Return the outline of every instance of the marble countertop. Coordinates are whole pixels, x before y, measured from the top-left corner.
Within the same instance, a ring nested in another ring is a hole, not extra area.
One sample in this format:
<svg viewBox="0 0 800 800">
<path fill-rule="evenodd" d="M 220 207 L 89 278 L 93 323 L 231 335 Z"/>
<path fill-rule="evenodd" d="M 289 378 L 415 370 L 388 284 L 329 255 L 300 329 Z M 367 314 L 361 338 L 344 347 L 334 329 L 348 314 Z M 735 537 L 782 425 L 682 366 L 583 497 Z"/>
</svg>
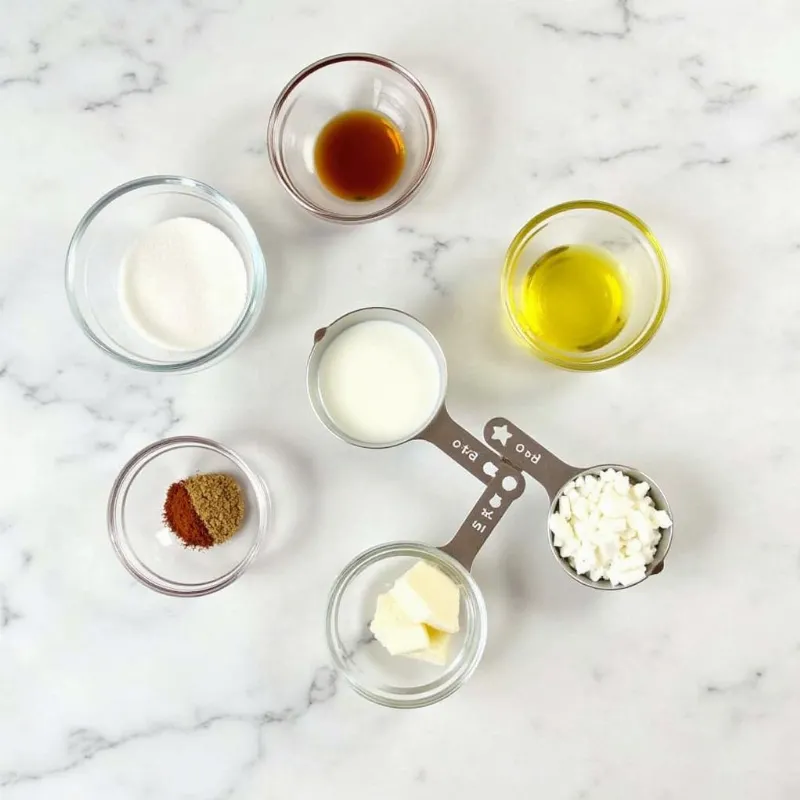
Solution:
<svg viewBox="0 0 800 800">
<path fill-rule="evenodd" d="M 8 0 L 0 33 L 0 431 L 0 796 L 5 800 L 224 800 L 322 798 L 546 797 L 550 800 L 797 799 L 800 787 L 796 742 L 800 723 L 800 490 L 800 269 L 800 75 L 797 48 L 800 8 L 794 0 L 735 3 L 682 0 L 485 0 L 394 3 L 231 0 L 69 2 Z M 441 544 L 476 499 L 476 483 L 423 443 L 379 453 L 350 448 L 323 431 L 305 399 L 304 368 L 313 330 L 347 310 L 369 304 L 394 305 L 419 316 L 439 337 L 450 363 L 450 411 L 476 433 L 492 415 L 507 415 L 569 461 L 634 463 L 657 478 L 671 501 L 678 524 L 666 571 L 640 587 L 611 595 L 589 591 L 569 579 L 553 560 L 542 528 L 546 494 L 533 485 L 508 514 L 474 565 L 490 614 L 489 645 L 479 671 L 459 693 L 436 707 L 407 713 L 381 709 L 357 697 L 332 667 L 322 630 L 330 583 L 349 558 L 374 543 L 408 537 Z M 241 204 L 259 234 L 271 271 L 266 311 L 250 339 L 224 364 L 191 376 L 158 377 L 117 366 L 85 340 L 69 314 L 61 283 L 67 241 L 84 208 L 118 182 L 162 171 L 205 179 Z M 552 203 L 593 196 L 632 208 L 664 242 L 675 282 L 667 321 L 651 345 L 630 363 L 602 374 L 580 375 L 549 369 L 509 342 L 501 327 L 497 280 L 504 249 L 523 222 Z M 263 142 L 271 102 L 290 75 L 323 54 L 360 49 L 387 54 L 415 72 L 433 95 L 440 120 L 440 152 L 424 191 L 401 213 L 373 225 L 343 229 L 316 221 L 293 206 L 271 174 Z M 105 509 L 110 483 L 131 454 L 157 438 L 185 432 L 217 438 L 249 456 L 268 479 L 275 499 L 274 525 L 260 558 L 240 581 L 215 596 L 183 602 L 147 591 L 124 572 L 107 541 Z"/>
</svg>

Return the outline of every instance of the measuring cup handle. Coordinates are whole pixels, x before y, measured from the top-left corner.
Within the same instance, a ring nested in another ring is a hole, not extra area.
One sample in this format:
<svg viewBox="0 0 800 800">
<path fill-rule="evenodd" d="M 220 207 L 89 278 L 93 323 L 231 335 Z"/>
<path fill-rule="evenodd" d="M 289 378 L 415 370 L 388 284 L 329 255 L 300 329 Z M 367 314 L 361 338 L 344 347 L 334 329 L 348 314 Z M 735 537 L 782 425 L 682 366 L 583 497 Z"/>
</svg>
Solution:
<svg viewBox="0 0 800 800">
<path fill-rule="evenodd" d="M 440 549 L 457 560 L 469 571 L 477 554 L 513 501 L 521 495 L 525 488 L 524 478 L 511 467 L 506 464 L 489 483 L 479 499 L 450 542 Z"/>
<path fill-rule="evenodd" d="M 582 470 L 569 465 L 559 459 L 526 433 L 505 418 L 497 417 L 490 420 L 484 428 L 484 437 L 487 443 L 498 451 L 504 458 L 518 469 L 530 475 L 544 487 L 552 500 L 565 483 Z"/>
<path fill-rule="evenodd" d="M 417 438 L 427 441 L 433 444 L 457 463 L 485 484 L 489 484 L 501 471 L 502 461 L 495 452 L 452 419 L 444 405 L 435 419 Z"/>
</svg>

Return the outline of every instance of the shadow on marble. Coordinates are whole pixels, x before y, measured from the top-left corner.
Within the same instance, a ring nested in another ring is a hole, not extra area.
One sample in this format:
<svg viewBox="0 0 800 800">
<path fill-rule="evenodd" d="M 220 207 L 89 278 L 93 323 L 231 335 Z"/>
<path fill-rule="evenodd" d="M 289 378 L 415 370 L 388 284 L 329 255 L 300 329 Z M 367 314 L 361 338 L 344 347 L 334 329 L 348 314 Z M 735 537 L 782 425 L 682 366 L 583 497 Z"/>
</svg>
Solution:
<svg viewBox="0 0 800 800">
<path fill-rule="evenodd" d="M 630 208 L 650 226 L 663 248 L 669 268 L 671 284 L 671 295 L 665 318 L 650 347 L 658 347 L 662 357 L 667 357 L 674 348 L 690 348 L 696 351 L 705 339 L 706 333 L 718 330 L 730 308 L 734 285 L 729 267 L 732 259 L 723 252 L 730 243 L 716 240 L 711 230 L 687 212 L 687 206 L 670 207 L 662 201 L 657 207 L 646 197 L 627 200 Z"/>
<path fill-rule="evenodd" d="M 459 192 L 474 185 L 476 169 L 485 163 L 487 143 L 494 141 L 497 121 L 492 115 L 492 90 L 483 73 L 467 64 L 441 58 L 429 50 L 416 52 L 413 45 L 398 43 L 387 49 L 398 61 L 409 69 L 419 79 L 431 96 L 437 115 L 439 129 L 437 149 L 429 174 L 418 196 L 412 201 L 415 211 L 440 210 L 442 204 L 449 204 L 458 199 Z"/>
<path fill-rule="evenodd" d="M 724 545 L 721 541 L 713 541 L 713 536 L 724 535 L 724 531 L 720 529 L 718 515 L 714 502 L 719 493 L 719 487 L 712 485 L 709 477 L 700 471 L 699 464 L 688 457 L 686 461 L 669 460 L 659 464 L 657 473 L 653 472 L 653 478 L 662 488 L 671 506 L 675 521 L 675 536 L 662 574 L 652 580 L 668 580 L 673 572 L 677 574 L 684 565 L 692 567 L 711 558 L 715 549 Z"/>
<path fill-rule="evenodd" d="M 271 520 L 264 546 L 249 571 L 254 574 L 263 574 L 282 569 L 282 561 L 291 555 L 296 557 L 309 544 L 308 540 L 317 529 L 319 506 L 310 500 L 318 493 L 319 477 L 316 472 L 311 456 L 301 451 L 297 446 L 282 438 L 253 429 L 235 429 L 224 435 L 225 443 L 243 456 L 263 478 L 269 489 L 271 497 Z"/>
<path fill-rule="evenodd" d="M 502 306 L 499 289 L 503 252 L 498 252 L 496 261 L 488 257 L 476 259 L 468 254 L 458 268 L 464 277 L 448 285 L 448 295 L 432 294 L 429 301 L 421 307 L 420 316 L 438 339 L 447 358 L 450 395 L 467 398 L 473 402 L 494 407 L 505 398 L 512 397 L 516 402 L 529 396 L 533 405 L 543 396 L 550 402 L 569 382 L 570 374 L 544 363 L 514 337 Z"/>
<path fill-rule="evenodd" d="M 547 539 L 546 524 L 547 501 L 544 494 L 533 500 L 528 495 L 538 490 L 532 484 L 526 493 L 509 513 L 493 536 L 505 538 L 494 557 L 489 553 L 484 564 L 476 563 L 476 577 L 484 593 L 489 611 L 489 640 L 484 658 L 484 666 L 509 658 L 523 643 L 520 638 L 529 639 L 537 618 L 548 619 L 557 616 L 569 617 L 589 615 L 597 594 L 569 579 L 552 555 Z"/>
</svg>

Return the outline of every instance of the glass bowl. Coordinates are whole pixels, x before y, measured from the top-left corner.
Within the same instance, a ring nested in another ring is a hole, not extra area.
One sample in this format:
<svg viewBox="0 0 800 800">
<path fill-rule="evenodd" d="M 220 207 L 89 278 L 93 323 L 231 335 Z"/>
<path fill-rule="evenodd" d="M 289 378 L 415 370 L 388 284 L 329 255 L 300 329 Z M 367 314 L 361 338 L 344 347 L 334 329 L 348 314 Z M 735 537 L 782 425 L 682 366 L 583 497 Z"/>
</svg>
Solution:
<svg viewBox="0 0 800 800">
<path fill-rule="evenodd" d="M 175 176 L 150 176 L 124 183 L 101 198 L 84 214 L 73 235 L 66 256 L 66 290 L 71 309 L 82 330 L 95 345 L 114 358 L 135 368 L 165 373 L 189 372 L 209 366 L 227 356 L 250 332 L 262 308 L 267 284 L 266 264 L 255 233 L 239 208 L 211 187 L 190 178 Z M 160 222 L 179 216 L 195 217 L 212 224 L 228 236 L 241 255 L 247 274 L 247 297 L 239 317 L 225 337 L 205 349 L 190 351 L 168 349 L 149 340 L 130 323 L 122 308 L 119 284 L 122 262 L 129 248 L 146 229 Z"/>
<path fill-rule="evenodd" d="M 403 67 L 387 58 L 365 53 L 344 53 L 324 58 L 308 66 L 289 81 L 276 100 L 268 123 L 267 144 L 270 161 L 282 185 L 303 208 L 323 219 L 341 223 L 364 223 L 387 217 L 405 205 L 419 189 L 429 169 L 435 148 L 437 129 L 436 116 L 431 99 L 419 81 Z M 372 110 L 387 117 L 402 133 L 406 149 L 405 167 L 395 185 L 385 194 L 373 200 L 354 202 L 337 197 L 323 186 L 315 172 L 314 147 L 317 136 L 326 123 L 342 112 L 355 109 Z"/>
<path fill-rule="evenodd" d="M 652 338 L 663 320 L 669 299 L 669 275 L 665 256 L 656 238 L 642 220 L 620 207 L 600 201 L 576 201 L 555 206 L 536 216 L 521 229 L 510 245 L 505 258 L 501 288 L 504 306 L 514 332 L 534 353 L 547 362 L 568 369 L 582 371 L 595 371 L 621 364 L 641 351 Z M 628 317 L 621 332 L 604 347 L 584 353 L 556 349 L 538 337 L 521 322 L 522 293 L 526 276 L 531 266 L 550 250 L 567 245 L 584 245 L 606 251 L 616 263 L 626 282 Z"/>
<path fill-rule="evenodd" d="M 487 638 L 487 617 L 485 604 L 479 588 L 470 574 L 462 565 L 438 549 L 414 542 L 396 542 L 378 546 L 364 552 L 346 566 L 332 588 L 327 613 L 327 638 L 334 662 L 358 694 L 378 704 L 395 708 L 417 708 L 437 703 L 457 691 L 474 672 L 483 654 Z M 420 559 L 427 561 L 438 568 L 459 586 L 461 594 L 460 632 L 452 637 L 448 665 L 440 667 L 410 658 L 390 655 L 369 631 L 378 595 L 387 591 L 397 579 Z"/>
<path fill-rule="evenodd" d="M 107 516 L 109 533 L 114 550 L 129 573 L 150 589 L 173 596 L 188 597 L 204 596 L 224 588 L 241 576 L 255 557 L 265 537 L 270 517 L 270 500 L 266 485 L 238 454 L 214 441 L 198 437 L 184 436 L 161 440 L 141 450 L 123 468 L 114 483 L 109 498 Z M 162 515 L 167 489 L 173 483 L 200 472 L 221 472 L 235 479 L 245 495 L 245 518 L 240 530 L 227 541 L 204 550 L 188 548 L 165 526 Z"/>
</svg>

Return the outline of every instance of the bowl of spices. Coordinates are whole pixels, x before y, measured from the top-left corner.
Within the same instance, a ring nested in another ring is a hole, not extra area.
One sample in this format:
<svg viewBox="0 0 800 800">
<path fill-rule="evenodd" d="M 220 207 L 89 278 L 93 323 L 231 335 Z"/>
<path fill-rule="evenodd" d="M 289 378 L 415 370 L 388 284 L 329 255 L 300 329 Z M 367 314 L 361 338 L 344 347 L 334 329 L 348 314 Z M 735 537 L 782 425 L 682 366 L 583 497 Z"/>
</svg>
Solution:
<svg viewBox="0 0 800 800">
<path fill-rule="evenodd" d="M 308 66 L 290 80 L 275 102 L 268 124 L 267 144 L 270 161 L 282 185 L 301 206 L 322 219 L 342 223 L 360 223 L 383 219 L 405 205 L 418 191 L 430 167 L 436 143 L 437 124 L 432 100 L 420 82 L 405 68 L 385 57 L 364 53 L 344 53 L 324 58 Z"/>
<path fill-rule="evenodd" d="M 665 256 L 657 239 L 643 221 L 625 209 L 599 201 L 577 201 L 559 205 L 542 212 L 523 227 L 511 243 L 506 256 L 502 279 L 502 300 L 514 333 L 532 352 L 549 363 L 572 370 L 593 371 L 621 364 L 642 350 L 654 336 L 664 318 L 669 298 L 669 275 Z"/>
<path fill-rule="evenodd" d="M 207 367 L 228 355 L 250 333 L 263 305 L 267 281 L 266 264 L 255 233 L 241 210 L 213 188 L 193 179 L 176 176 L 151 176 L 124 183 L 98 200 L 83 216 L 71 240 L 66 257 L 66 289 L 72 312 L 88 338 L 106 353 L 132 367 L 159 372 L 187 372 Z"/>
<path fill-rule="evenodd" d="M 270 500 L 266 484 L 237 453 L 212 440 L 184 435 L 159 441 L 140 451 L 123 467 L 112 488 L 108 505 L 108 527 L 112 545 L 125 568 L 142 583 L 155 591 L 174 596 L 201 596 L 220 590 L 238 578 L 254 559 L 264 539 L 270 518 Z"/>
</svg>

